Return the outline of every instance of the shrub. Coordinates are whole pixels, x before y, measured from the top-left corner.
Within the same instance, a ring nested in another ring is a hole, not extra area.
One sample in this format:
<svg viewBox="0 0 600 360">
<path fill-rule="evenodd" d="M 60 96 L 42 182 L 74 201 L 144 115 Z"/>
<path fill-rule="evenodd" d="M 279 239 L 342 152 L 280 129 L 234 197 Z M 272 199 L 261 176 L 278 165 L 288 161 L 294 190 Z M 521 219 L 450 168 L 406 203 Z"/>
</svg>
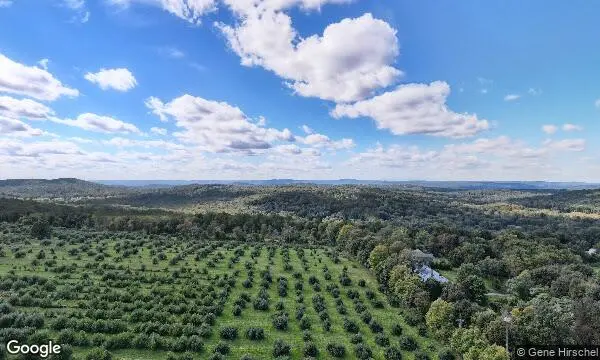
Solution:
<svg viewBox="0 0 600 360">
<path fill-rule="evenodd" d="M 273 319 L 273 326 L 278 330 L 283 330 L 281 331 L 287 330 L 288 326 L 288 317 L 286 313 L 279 313 L 278 315 L 277 313 Z"/>
<path fill-rule="evenodd" d="M 358 285 L 361 287 L 365 287 L 366 285 L 366 283 L 364 279 L 360 279 L 358 282 Z"/>
<path fill-rule="evenodd" d="M 307 317 L 303 317 L 300 321 L 300 329 L 305 330 L 307 330 L 311 328 L 311 322 L 309 318 Z"/>
<path fill-rule="evenodd" d="M 368 312 L 363 312 L 360 316 L 362 321 L 366 324 L 368 324 L 370 323 L 372 319 L 372 315 Z"/>
<path fill-rule="evenodd" d="M 438 359 L 441 360 L 455 360 L 455 356 L 450 349 L 442 349 L 438 354 Z"/>
<path fill-rule="evenodd" d="M 247 338 L 254 341 L 263 340 L 265 337 L 264 329 L 260 328 L 254 328 L 252 327 L 247 330 L 246 335 Z"/>
<path fill-rule="evenodd" d="M 264 298 L 259 298 L 255 300 L 253 305 L 255 310 L 259 310 L 264 311 L 268 310 L 268 300 Z"/>
<path fill-rule="evenodd" d="M 238 329 L 234 327 L 225 327 L 220 330 L 220 337 L 223 339 L 230 340 L 234 340 L 237 338 L 238 334 Z"/>
<path fill-rule="evenodd" d="M 389 338 L 382 333 L 380 333 L 375 336 L 375 343 L 383 347 L 389 346 L 390 343 Z"/>
<path fill-rule="evenodd" d="M 415 357 L 415 360 L 430 360 L 430 358 L 428 354 L 422 351 L 418 351 L 414 353 Z"/>
<path fill-rule="evenodd" d="M 235 307 L 234 305 L 232 312 L 234 316 L 240 316 L 242 312 L 242 308 L 238 305 L 236 305 Z"/>
<path fill-rule="evenodd" d="M 363 342 L 363 338 L 361 334 L 360 333 L 356 333 L 351 336 L 350 341 L 352 344 L 356 344 L 361 343 Z"/>
<path fill-rule="evenodd" d="M 396 347 L 387 347 L 384 352 L 384 356 L 386 360 L 402 360 L 402 353 L 400 349 Z"/>
<path fill-rule="evenodd" d="M 208 324 L 204 323 L 199 327 L 198 333 L 201 337 L 206 338 L 210 337 L 212 334 L 212 330 L 210 326 Z"/>
<path fill-rule="evenodd" d="M 391 331 L 392 333 L 392 335 L 398 336 L 402 335 L 403 331 L 403 330 L 402 326 L 398 324 L 394 324 Z"/>
<path fill-rule="evenodd" d="M 370 328 L 372 332 L 377 333 L 379 333 L 383 331 L 383 329 L 382 325 L 378 323 L 379 322 L 373 320 L 369 325 Z"/>
<path fill-rule="evenodd" d="M 346 350 L 343 344 L 328 343 L 326 347 L 327 352 L 332 356 L 337 358 L 341 358 L 345 356 Z"/>
<path fill-rule="evenodd" d="M 249 354 L 245 354 L 239 359 L 242 360 L 254 360 L 254 358 Z"/>
<path fill-rule="evenodd" d="M 219 342 L 215 347 L 214 349 L 214 353 L 222 354 L 223 355 L 227 355 L 230 351 L 230 347 L 226 342 L 220 341 Z"/>
<path fill-rule="evenodd" d="M 306 343 L 305 343 L 303 351 L 304 355 L 308 357 L 316 357 L 318 354 L 318 350 L 317 346 L 313 343 L 312 342 L 308 342 Z"/>
<path fill-rule="evenodd" d="M 405 335 L 404 335 L 400 337 L 399 342 L 401 349 L 408 351 L 413 351 L 417 349 L 417 344 L 413 338 Z"/>
<path fill-rule="evenodd" d="M 307 342 L 312 341 L 312 336 L 310 332 L 308 331 L 304 331 L 303 334 L 303 341 Z"/>
<path fill-rule="evenodd" d="M 94 348 L 86 355 L 85 359 L 88 360 L 112 360 L 113 358 L 112 354 L 108 351 L 106 349 L 100 348 Z"/>
<path fill-rule="evenodd" d="M 356 345 L 354 351 L 357 358 L 363 360 L 367 360 L 371 358 L 372 356 L 372 351 L 369 347 L 362 343 L 360 343 Z"/>
<path fill-rule="evenodd" d="M 282 340 L 281 339 L 277 339 L 274 344 L 273 351 L 273 355 L 274 357 L 287 356 L 289 355 L 291 350 L 291 346 Z"/>
<path fill-rule="evenodd" d="M 359 328 L 357 324 L 353 321 L 348 319 L 349 318 L 345 318 L 343 322 L 343 326 L 346 331 L 350 333 L 357 333 L 359 332 Z"/>
</svg>

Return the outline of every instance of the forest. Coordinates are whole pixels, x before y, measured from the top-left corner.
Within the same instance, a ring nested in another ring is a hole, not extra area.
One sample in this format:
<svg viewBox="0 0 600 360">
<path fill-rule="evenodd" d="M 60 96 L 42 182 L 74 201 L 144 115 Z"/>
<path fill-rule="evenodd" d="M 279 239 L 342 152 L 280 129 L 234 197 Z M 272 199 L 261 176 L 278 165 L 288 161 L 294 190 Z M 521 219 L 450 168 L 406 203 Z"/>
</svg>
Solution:
<svg viewBox="0 0 600 360">
<path fill-rule="evenodd" d="M 195 185 L 148 187 L 109 186 L 73 179 L 0 181 L 0 344 L 13 339 L 32 344 L 53 340 L 65 349 L 51 359 L 333 359 L 456 359 L 477 360 L 508 359 L 518 345 L 600 344 L 600 217 L 598 213 L 600 190 L 427 188 L 389 185 Z M 2 348 L 0 359 L 13 357 Z"/>
</svg>

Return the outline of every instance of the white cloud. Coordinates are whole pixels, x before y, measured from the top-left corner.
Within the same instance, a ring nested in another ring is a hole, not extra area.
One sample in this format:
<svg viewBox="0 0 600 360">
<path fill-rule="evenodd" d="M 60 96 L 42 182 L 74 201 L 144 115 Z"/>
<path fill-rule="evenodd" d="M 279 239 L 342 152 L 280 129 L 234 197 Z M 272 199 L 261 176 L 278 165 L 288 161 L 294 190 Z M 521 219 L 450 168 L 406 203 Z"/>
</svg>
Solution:
<svg viewBox="0 0 600 360">
<path fill-rule="evenodd" d="M 583 127 L 581 126 L 569 123 L 567 123 L 563 125 L 562 129 L 567 132 L 576 131 L 582 131 L 583 129 Z"/>
<path fill-rule="evenodd" d="M 309 135 L 314 133 L 313 129 L 306 125 L 302 125 L 302 127 L 301 127 L 304 132 L 305 133 Z"/>
<path fill-rule="evenodd" d="M 48 64 L 50 60 L 46 58 L 39 60 L 38 63 L 42 69 L 47 70 L 48 70 Z"/>
<path fill-rule="evenodd" d="M 558 131 L 558 127 L 555 125 L 547 124 L 549 125 L 543 125 L 542 127 L 542 131 L 547 134 L 551 135 L 556 133 Z"/>
<path fill-rule="evenodd" d="M 335 118 L 350 117 L 348 118 L 369 117 L 375 120 L 379 129 L 388 129 L 395 135 L 411 134 L 424 134 L 436 136 L 455 137 L 471 136 L 488 129 L 489 125 L 488 120 L 480 119 L 474 114 L 458 113 L 454 112 L 447 107 L 446 100 L 451 91 L 448 83 L 438 81 L 430 84 L 412 84 L 402 85 L 393 90 L 366 100 L 360 101 L 353 104 L 338 104 L 331 113 Z"/>
<path fill-rule="evenodd" d="M 81 154 L 82 152 L 80 148 L 74 143 L 61 141 L 45 141 L 30 143 L 26 143 L 21 141 L 0 139 L 0 155 L 6 155 L 18 157 L 36 157 L 51 154 Z"/>
<path fill-rule="evenodd" d="M 327 136 L 322 134 L 315 133 L 311 133 L 305 137 L 296 137 L 298 142 L 317 148 L 327 148 L 332 150 L 349 149 L 353 148 L 355 145 L 354 140 L 345 138 L 341 140 L 336 141 L 332 140 Z"/>
<path fill-rule="evenodd" d="M 217 1 L 215 0 L 108 0 L 108 3 L 123 8 L 127 8 L 133 3 L 146 4 L 162 8 L 164 10 L 182 19 L 194 24 L 200 24 L 202 16 L 215 10 Z"/>
<path fill-rule="evenodd" d="M 77 143 L 86 144 L 90 144 L 95 142 L 94 140 L 82 138 L 80 137 L 70 137 L 69 140 L 70 140 Z"/>
<path fill-rule="evenodd" d="M 355 0 L 223 0 L 224 3 L 228 5 L 231 9 L 239 15 L 242 16 L 254 11 L 280 11 L 288 9 L 292 7 L 298 6 L 306 10 L 318 10 L 323 6 L 327 4 L 340 4 L 349 3 Z"/>
<path fill-rule="evenodd" d="M 478 77 L 477 80 L 481 85 L 491 85 L 495 82 L 491 79 L 490 79 L 482 77 Z"/>
<path fill-rule="evenodd" d="M 139 140 L 129 139 L 120 137 L 116 137 L 109 140 L 102 142 L 106 145 L 116 146 L 120 148 L 129 147 L 152 148 L 162 148 L 170 150 L 183 150 L 186 148 L 182 145 L 173 143 L 161 140 Z"/>
<path fill-rule="evenodd" d="M 264 150 L 271 148 L 274 141 L 294 141 L 294 137 L 288 129 L 278 130 L 261 126 L 260 121 L 254 121 L 248 117 L 238 108 L 223 102 L 212 101 L 186 94 L 165 104 L 157 98 L 148 98 L 145 105 L 164 122 L 173 117 L 175 124 L 184 131 L 173 134 L 185 142 L 196 144 L 204 151 L 221 152 L 250 152 Z"/>
<path fill-rule="evenodd" d="M 43 120 L 54 114 L 54 111 L 48 107 L 40 103 L 30 99 L 18 99 L 7 96 L 0 96 L 0 116 L 17 119 L 21 118 L 25 118 L 33 120 Z"/>
<path fill-rule="evenodd" d="M 260 66 L 273 72 L 287 81 L 288 86 L 301 96 L 318 98 L 340 102 L 356 101 L 372 95 L 375 90 L 386 87 L 396 82 L 402 72 L 392 66 L 399 52 L 399 47 L 395 30 L 386 22 L 376 19 L 369 13 L 355 19 L 345 19 L 338 23 L 330 24 L 324 31 L 322 36 L 315 35 L 305 38 L 300 38 L 291 24 L 291 19 L 287 14 L 269 9 L 263 10 L 254 9 L 244 14 L 239 26 L 233 27 L 220 23 L 216 25 L 225 35 L 233 51 L 241 57 L 242 64 L 246 66 Z M 305 2 L 309 4 L 319 2 Z"/>
<path fill-rule="evenodd" d="M 11 0 L 0 0 L 0 8 L 5 8 L 10 7 L 13 3 L 13 1 Z"/>
<path fill-rule="evenodd" d="M 314 156 L 320 156 L 321 154 L 317 149 L 309 148 L 302 148 L 295 144 L 284 144 L 282 145 L 278 145 L 273 148 L 274 153 L 282 155 L 293 155 Z"/>
<path fill-rule="evenodd" d="M 504 97 L 504 101 L 513 101 L 518 100 L 521 96 L 517 94 L 509 94 Z"/>
<path fill-rule="evenodd" d="M 546 147 L 550 149 L 564 151 L 571 151 L 580 152 L 585 150 L 586 144 L 586 139 L 563 139 L 565 140 L 555 141 L 549 140 L 545 142 Z"/>
<path fill-rule="evenodd" d="M 102 116 L 91 113 L 85 113 L 80 115 L 75 119 L 67 119 L 49 118 L 54 122 L 83 129 L 94 132 L 109 133 L 141 133 L 139 129 L 135 125 L 116 119 L 106 116 Z"/>
<path fill-rule="evenodd" d="M 23 137 L 40 136 L 44 134 L 43 130 L 33 128 L 29 125 L 19 120 L 11 118 L 7 118 L 3 116 L 0 116 L 0 135 L 4 136 L 19 137 Z"/>
<path fill-rule="evenodd" d="M 91 14 L 89 11 L 86 11 L 79 15 L 81 16 L 78 17 L 73 18 L 75 19 L 73 20 L 78 21 L 81 23 L 86 23 L 89 21 Z"/>
<path fill-rule="evenodd" d="M 155 127 L 153 127 L 150 129 L 151 133 L 158 135 L 162 135 L 163 136 L 167 135 L 167 129 Z"/>
<path fill-rule="evenodd" d="M 10 59 L 4 55 L 0 53 L 0 92 L 23 95 L 37 99 L 50 101 L 55 100 L 61 96 L 66 96 L 75 97 L 79 95 L 78 90 L 69 88 L 65 86 L 51 74 L 45 70 L 39 67 L 23 65 Z"/>
<path fill-rule="evenodd" d="M 529 88 L 528 90 L 528 94 L 533 95 L 531 96 L 536 96 L 541 94 L 542 92 L 542 90 L 538 88 Z"/>
<path fill-rule="evenodd" d="M 560 158 L 561 154 L 584 151 L 585 141 L 581 139 L 569 139 L 561 141 L 546 141 L 538 147 L 532 147 L 520 141 L 504 136 L 496 138 L 483 138 L 470 142 L 447 145 L 438 150 L 424 149 L 414 146 L 391 145 L 387 147 L 380 145 L 355 155 L 347 162 L 347 166 L 364 173 L 391 174 L 385 169 L 392 169 L 397 174 L 405 169 L 411 178 L 424 177 L 444 180 L 449 179 L 512 179 L 541 179 L 545 176 L 560 176 L 564 171 L 555 160 Z"/>
<path fill-rule="evenodd" d="M 72 9 L 76 10 L 84 8 L 85 4 L 85 0 L 63 0 L 64 5 Z"/>
<path fill-rule="evenodd" d="M 111 88 L 118 91 L 125 92 L 133 88 L 137 85 L 137 81 L 131 72 L 125 68 L 117 68 L 115 69 L 102 69 L 96 73 L 88 72 L 84 77 L 86 80 L 99 85 L 101 89 L 106 90 Z"/>
<path fill-rule="evenodd" d="M 166 46 L 164 47 L 160 47 L 157 49 L 160 54 L 164 56 L 176 59 L 180 59 L 185 57 L 186 55 L 184 52 L 176 47 L 170 46 Z"/>
</svg>

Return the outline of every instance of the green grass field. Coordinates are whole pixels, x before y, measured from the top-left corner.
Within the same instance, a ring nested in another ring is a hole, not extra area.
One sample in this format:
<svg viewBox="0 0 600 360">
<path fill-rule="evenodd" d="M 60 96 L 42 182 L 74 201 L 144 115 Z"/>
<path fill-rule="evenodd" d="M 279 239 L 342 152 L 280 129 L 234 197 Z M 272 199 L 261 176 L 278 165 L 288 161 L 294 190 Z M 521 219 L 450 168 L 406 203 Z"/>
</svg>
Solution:
<svg viewBox="0 0 600 360">
<path fill-rule="evenodd" d="M 290 345 L 289 359 L 305 359 L 305 344 L 312 343 L 318 349 L 315 358 L 324 359 L 335 358 L 327 351 L 327 345 L 333 343 L 343 345 L 346 359 L 360 358 L 352 341 L 353 334 L 345 329 L 345 321 L 357 325 L 364 347 L 371 349 L 373 359 L 385 359 L 385 348 L 401 349 L 403 358 L 412 360 L 417 352 L 434 358 L 440 345 L 421 335 L 403 320 L 399 309 L 391 307 L 379 289 L 376 280 L 367 269 L 324 248 L 309 249 L 208 243 L 199 240 L 191 242 L 167 237 L 151 239 L 110 234 L 65 233 L 63 238 L 42 243 L 22 236 L 21 241 L 4 248 L 4 256 L 0 258 L 0 300 L 11 304 L 13 313 L 40 314 L 44 324 L 28 331 L 29 338 L 51 339 L 73 345 L 74 358 L 85 358 L 93 348 L 106 347 L 116 359 L 216 358 L 239 359 L 248 354 L 254 359 L 274 359 L 274 343 L 280 339 Z M 272 319 L 283 312 L 288 314 L 287 329 L 277 330 Z M 268 310 L 257 310 L 254 305 L 261 292 L 268 294 Z M 263 328 L 264 340 L 249 340 L 246 335 L 249 328 Z M 228 327 L 238 330 L 236 339 L 222 339 L 221 330 Z M 345 268 L 351 283 L 345 286 L 339 281 Z M 321 298 L 324 310 L 315 306 L 315 297 Z M 5 327 L 19 328 L 6 319 Z M 223 356 L 215 355 L 219 343 Z M 417 349 L 405 344 L 411 340 L 416 344 Z M 282 284 L 287 282 L 287 291 L 281 292 Z M 304 308 L 303 316 L 297 316 L 299 308 Z M 33 275 L 49 280 L 32 280 Z M 229 352 L 223 350 L 223 343 L 228 344 Z M 234 315 L 234 309 L 240 307 L 241 313 Z M 399 326 L 403 334 L 397 334 Z M 191 345 L 193 336 L 196 345 Z"/>
</svg>

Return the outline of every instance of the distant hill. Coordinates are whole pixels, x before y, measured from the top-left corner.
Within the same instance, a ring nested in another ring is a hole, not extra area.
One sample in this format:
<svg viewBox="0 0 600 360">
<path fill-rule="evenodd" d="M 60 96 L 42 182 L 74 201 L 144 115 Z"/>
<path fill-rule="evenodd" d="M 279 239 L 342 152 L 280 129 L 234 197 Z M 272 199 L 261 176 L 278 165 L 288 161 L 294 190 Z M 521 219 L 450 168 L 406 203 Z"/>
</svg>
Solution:
<svg viewBox="0 0 600 360">
<path fill-rule="evenodd" d="M 600 213 L 600 190 L 590 190 L 570 191 L 562 190 L 549 195 L 532 197 L 528 197 L 517 199 L 511 202 L 528 207 L 542 209 L 549 209 L 564 212 Z"/>
<path fill-rule="evenodd" d="M 554 182 L 532 181 L 427 181 L 423 180 L 405 181 L 365 180 L 350 179 L 328 180 L 306 180 L 284 179 L 269 179 L 265 180 L 100 180 L 95 182 L 107 185 L 116 185 L 132 187 L 165 187 L 196 184 L 203 185 L 216 184 L 258 186 L 269 185 L 291 185 L 304 184 L 327 185 L 361 185 L 384 186 L 398 186 L 410 188 L 428 188 L 458 190 L 544 190 L 571 189 L 600 189 L 600 184 L 596 184 L 580 182 Z"/>
<path fill-rule="evenodd" d="M 29 198 L 70 199 L 82 197 L 95 197 L 125 194 L 131 190 L 127 188 L 111 186 L 101 184 L 72 178 L 60 178 L 51 180 L 41 179 L 16 179 L 0 180 L 0 196 L 10 197 Z"/>
</svg>

